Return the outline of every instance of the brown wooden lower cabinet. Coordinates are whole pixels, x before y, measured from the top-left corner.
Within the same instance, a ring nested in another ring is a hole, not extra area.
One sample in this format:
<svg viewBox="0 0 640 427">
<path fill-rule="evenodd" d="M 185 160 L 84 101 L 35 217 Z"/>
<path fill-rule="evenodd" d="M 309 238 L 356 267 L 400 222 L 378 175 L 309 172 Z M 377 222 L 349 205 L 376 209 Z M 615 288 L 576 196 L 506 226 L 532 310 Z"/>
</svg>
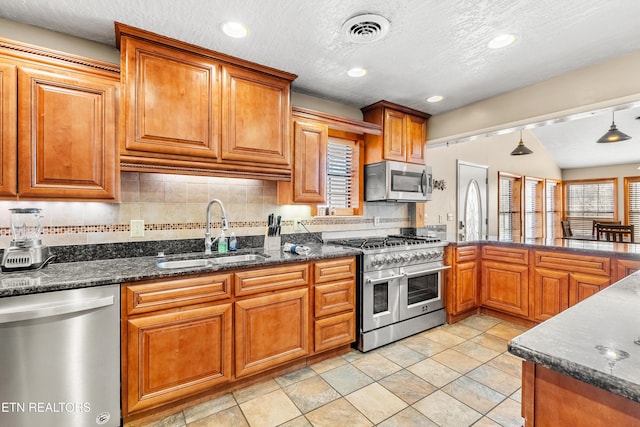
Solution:
<svg viewBox="0 0 640 427">
<path fill-rule="evenodd" d="M 570 306 L 574 305 L 605 288 L 612 283 L 610 277 L 599 276 L 577 273 L 572 273 L 570 276 L 569 299 L 569 304 Z"/>
<path fill-rule="evenodd" d="M 482 261 L 481 283 L 482 291 L 482 305 L 511 314 L 527 317 L 529 314 L 529 282 L 528 277 L 529 267 L 525 265 L 514 264 L 491 261 Z"/>
<path fill-rule="evenodd" d="M 356 266 L 354 256 L 334 259 L 276 265 L 270 267 L 248 268 L 231 271 L 125 283 L 122 288 L 122 409 L 125 422 L 177 406 L 188 404 L 190 400 L 253 382 L 262 377 L 285 371 L 310 360 L 316 362 L 329 355 L 346 352 L 355 338 L 355 284 Z"/>
<path fill-rule="evenodd" d="M 127 404 L 126 411 L 133 412 L 149 408 L 187 396 L 225 382 L 231 380 L 232 328 L 232 303 L 225 303 L 204 307 L 193 308 L 161 314 L 151 314 L 129 319 L 127 323 L 128 368 L 127 383 Z"/>
<path fill-rule="evenodd" d="M 538 321 L 544 321 L 554 316 L 569 307 L 569 278 L 570 274 L 568 272 L 535 268 L 534 273 L 532 300 L 532 319 Z"/>
<path fill-rule="evenodd" d="M 236 378 L 267 370 L 288 361 L 305 356 L 309 353 L 309 339 L 308 335 L 309 315 L 309 292 L 307 288 L 276 293 L 267 296 L 250 298 L 235 303 L 235 370 Z"/>
<path fill-rule="evenodd" d="M 631 400 L 541 366 L 532 362 L 524 361 L 522 375 L 522 412 L 525 419 L 525 427 L 546 427 L 569 426 L 593 427 L 612 426 L 640 426 L 640 404 Z"/>
</svg>

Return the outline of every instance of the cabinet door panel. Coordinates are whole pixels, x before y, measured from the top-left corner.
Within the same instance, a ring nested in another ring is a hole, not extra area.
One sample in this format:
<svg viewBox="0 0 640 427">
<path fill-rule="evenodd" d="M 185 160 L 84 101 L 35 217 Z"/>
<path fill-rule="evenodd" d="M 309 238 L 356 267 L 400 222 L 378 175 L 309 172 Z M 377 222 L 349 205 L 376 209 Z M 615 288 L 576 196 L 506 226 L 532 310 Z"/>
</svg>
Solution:
<svg viewBox="0 0 640 427">
<path fill-rule="evenodd" d="M 128 346 L 128 380 L 127 395 L 128 413 L 150 408 L 166 402 L 170 402 L 227 381 L 231 379 L 232 325 L 232 305 L 228 303 L 209 307 L 186 310 L 172 313 L 146 316 L 127 320 Z"/>
<path fill-rule="evenodd" d="M 355 299 L 354 292 L 355 288 L 354 279 L 321 285 L 316 285 L 314 289 L 314 313 L 315 317 L 321 317 L 346 311 L 350 311 L 354 309 Z"/>
<path fill-rule="evenodd" d="M 406 129 L 404 119 L 404 113 L 399 112 L 387 109 L 385 109 L 384 128 L 384 158 L 388 160 L 405 161 L 406 146 L 405 145 L 405 137 Z"/>
<path fill-rule="evenodd" d="M 456 314 L 476 308 L 478 305 L 478 270 L 476 261 L 473 261 L 455 265 L 456 284 L 454 307 L 451 314 Z"/>
<path fill-rule="evenodd" d="M 326 168 L 328 133 L 328 126 L 324 125 L 295 121 L 294 126 L 294 150 L 293 193 L 294 202 L 317 203 L 324 203 L 326 198 Z"/>
<path fill-rule="evenodd" d="M 640 269 L 640 261 L 631 260 L 625 259 L 617 259 L 616 262 L 616 276 L 614 280 L 618 281 Z"/>
<path fill-rule="evenodd" d="M 528 316 L 529 311 L 528 294 L 528 266 L 503 263 L 488 261 L 483 261 L 482 266 L 482 304 L 488 307 L 514 314 L 524 316 Z"/>
<path fill-rule="evenodd" d="M 17 158 L 17 112 L 16 108 L 17 102 L 17 70 L 15 65 L 0 63 L 0 107 L 2 110 L 0 117 L 0 160 L 1 164 L 0 177 L 0 196 L 17 196 L 17 178 L 16 174 Z"/>
<path fill-rule="evenodd" d="M 610 285 L 611 281 L 609 277 L 596 276 L 579 273 L 572 273 L 570 276 L 569 303 L 571 306 L 591 296 Z"/>
<path fill-rule="evenodd" d="M 172 155 L 200 157 L 211 159 L 217 158 L 219 113 L 219 102 L 218 66 L 213 62 L 205 60 L 198 56 L 124 37 L 122 47 L 123 57 L 123 77 L 125 92 L 122 96 L 125 100 L 123 107 L 126 126 L 124 150 L 131 150 Z"/>
<path fill-rule="evenodd" d="M 350 312 L 339 315 L 330 317 L 316 321 L 314 325 L 315 334 L 314 332 L 315 343 L 314 348 L 316 352 L 322 351 L 342 345 L 351 343 L 355 341 L 355 316 L 354 312 Z"/>
<path fill-rule="evenodd" d="M 298 289 L 261 297 L 252 298 L 236 302 L 235 309 L 235 325 L 236 377 L 242 377 L 266 370 L 284 363 L 307 355 L 309 350 L 308 338 L 309 330 L 309 312 L 308 289 Z"/>
<path fill-rule="evenodd" d="M 549 319 L 569 307 L 569 273 L 560 271 L 547 270 L 536 268 L 534 273 L 533 294 L 533 309 L 532 316 L 534 320 L 543 321 Z"/>
<path fill-rule="evenodd" d="M 58 197 L 88 199 L 112 199 L 116 197 L 117 175 L 118 167 L 116 159 L 116 83 L 103 81 L 78 73 L 60 74 L 54 71 L 18 67 L 18 107 L 19 189 L 21 197 Z"/>
<path fill-rule="evenodd" d="M 341 259 L 335 259 L 324 261 L 319 261 L 314 264 L 314 280 L 316 284 L 337 281 L 335 280 L 351 279 L 355 278 L 356 272 L 356 267 L 355 258 L 345 258 Z"/>
<path fill-rule="evenodd" d="M 427 120 L 421 117 L 417 117 L 412 115 L 406 115 L 407 127 L 407 133 L 406 148 L 407 162 L 420 164 L 424 164 L 425 161 L 424 150 L 427 138 L 427 125 L 426 127 Z"/>
<path fill-rule="evenodd" d="M 224 65 L 223 70 L 222 123 L 222 150 L 221 155 L 223 159 L 244 162 L 253 162 L 286 168 L 290 167 L 289 138 L 290 108 L 289 82 L 237 68 Z"/>
</svg>

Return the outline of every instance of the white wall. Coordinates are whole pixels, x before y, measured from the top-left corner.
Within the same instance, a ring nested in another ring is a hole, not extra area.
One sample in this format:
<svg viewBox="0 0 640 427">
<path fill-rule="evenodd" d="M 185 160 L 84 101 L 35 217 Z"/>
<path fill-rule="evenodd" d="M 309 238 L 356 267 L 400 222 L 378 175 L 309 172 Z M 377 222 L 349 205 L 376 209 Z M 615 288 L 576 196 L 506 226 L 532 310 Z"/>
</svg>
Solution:
<svg viewBox="0 0 640 427">
<path fill-rule="evenodd" d="M 433 167 L 433 179 L 445 179 L 447 188 L 443 191 L 435 190 L 431 201 L 426 203 L 425 216 L 425 223 L 429 225 L 438 224 L 447 224 L 447 240 L 456 240 L 457 209 L 456 178 L 456 164 L 457 160 L 488 166 L 489 183 L 488 188 L 488 213 L 489 225 L 488 230 L 489 236 L 497 236 L 498 225 L 497 206 L 498 172 L 505 172 L 541 178 L 562 179 L 561 171 L 549 154 L 531 132 L 523 131 L 523 140 L 526 146 L 532 150 L 534 154 L 523 156 L 511 156 L 510 153 L 517 145 L 520 135 L 515 133 L 484 138 L 477 140 L 433 148 L 427 146 L 426 157 L 426 162 Z M 453 214 L 453 220 L 447 220 L 447 214 Z"/>
<path fill-rule="evenodd" d="M 449 112 L 432 116 L 429 121 L 429 142 L 453 140 L 503 129 L 517 128 L 529 123 L 537 123 L 552 119 L 640 100 L 640 79 L 637 74 L 640 69 L 640 51 L 631 54 L 578 70 L 517 90 L 469 105 Z"/>
</svg>

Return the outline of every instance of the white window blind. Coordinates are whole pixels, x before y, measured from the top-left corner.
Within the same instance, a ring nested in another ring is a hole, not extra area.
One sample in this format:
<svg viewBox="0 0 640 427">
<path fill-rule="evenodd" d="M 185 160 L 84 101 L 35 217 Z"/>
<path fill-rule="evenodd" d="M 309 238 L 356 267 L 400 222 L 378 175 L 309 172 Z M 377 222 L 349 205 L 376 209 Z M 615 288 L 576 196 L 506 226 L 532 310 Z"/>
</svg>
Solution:
<svg viewBox="0 0 640 427">
<path fill-rule="evenodd" d="M 557 193 L 559 186 L 559 182 L 551 180 L 547 180 L 545 184 L 545 198 L 546 232 L 545 237 L 550 239 L 563 237 L 561 235 L 557 235 L 556 230 L 558 230 L 558 225 L 561 217 L 561 213 L 557 208 L 559 205 L 559 200 L 557 200 Z"/>
<path fill-rule="evenodd" d="M 327 159 L 327 203 L 330 208 L 352 208 L 352 197 L 354 182 L 352 171 L 353 167 L 353 146 L 329 140 L 328 144 Z"/>
<path fill-rule="evenodd" d="M 502 240 L 513 240 L 513 216 L 514 212 L 513 203 L 513 186 L 514 178 L 508 177 L 500 176 L 499 183 L 499 238 Z"/>
<path fill-rule="evenodd" d="M 636 178 L 628 178 L 628 199 L 626 202 L 627 207 L 628 225 L 634 225 L 634 232 L 635 234 L 634 239 L 636 242 L 640 241 L 640 177 Z"/>
<path fill-rule="evenodd" d="M 543 210 L 542 201 L 542 180 L 531 178 L 525 178 L 525 197 L 524 201 L 525 213 L 525 223 L 524 238 L 537 238 L 542 237 L 542 225 L 543 221 L 542 214 Z"/>
<path fill-rule="evenodd" d="M 615 194 L 616 188 L 614 180 L 603 180 L 599 181 L 568 183 L 565 184 L 567 210 L 566 215 L 569 221 L 573 235 L 578 236 L 592 236 L 593 221 L 598 219 L 611 221 L 615 219 Z"/>
</svg>

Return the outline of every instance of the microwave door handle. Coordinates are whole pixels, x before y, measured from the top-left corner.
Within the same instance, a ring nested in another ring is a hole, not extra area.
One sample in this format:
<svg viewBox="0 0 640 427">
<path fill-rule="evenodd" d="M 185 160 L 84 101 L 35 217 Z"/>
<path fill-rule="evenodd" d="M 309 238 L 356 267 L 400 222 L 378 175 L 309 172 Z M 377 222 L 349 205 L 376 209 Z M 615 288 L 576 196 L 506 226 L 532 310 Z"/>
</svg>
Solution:
<svg viewBox="0 0 640 427">
<path fill-rule="evenodd" d="M 421 181 L 422 193 L 425 198 L 427 195 L 427 175 L 425 170 L 423 170 L 422 173 L 421 177 Z"/>
</svg>

